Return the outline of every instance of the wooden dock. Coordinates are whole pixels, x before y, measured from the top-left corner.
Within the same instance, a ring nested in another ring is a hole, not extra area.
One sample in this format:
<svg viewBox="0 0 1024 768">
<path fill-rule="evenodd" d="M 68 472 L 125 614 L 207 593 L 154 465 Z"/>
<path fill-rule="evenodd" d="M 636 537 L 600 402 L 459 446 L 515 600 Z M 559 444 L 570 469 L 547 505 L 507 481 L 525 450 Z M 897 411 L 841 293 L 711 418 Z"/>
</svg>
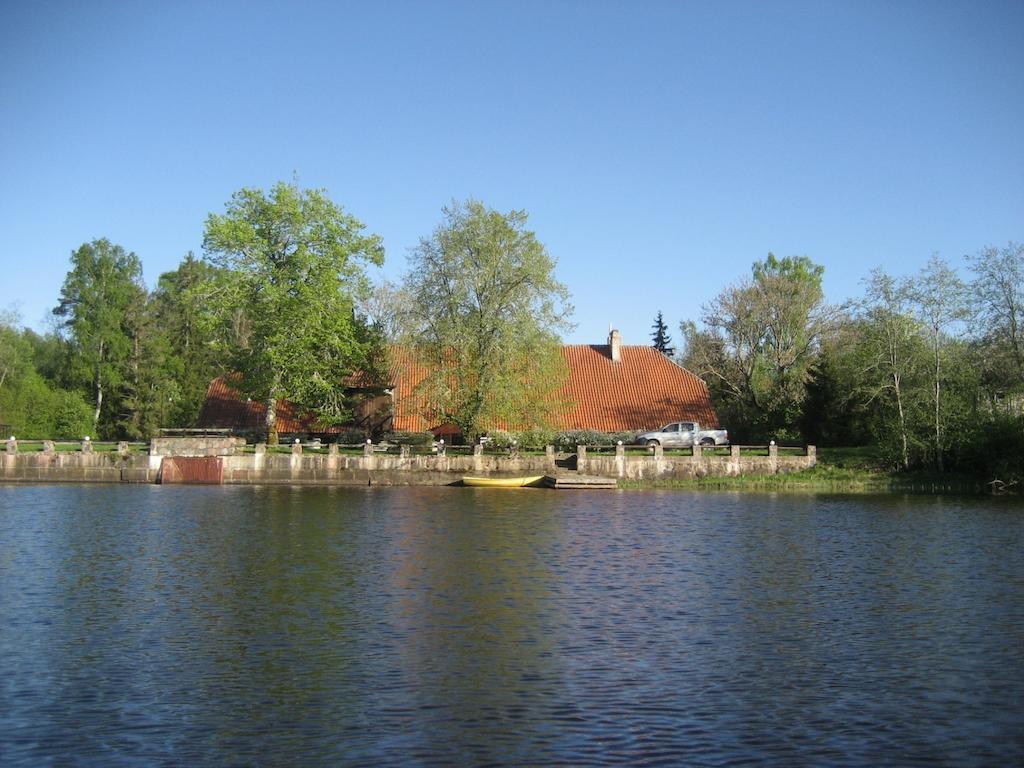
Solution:
<svg viewBox="0 0 1024 768">
<path fill-rule="evenodd" d="M 545 476 L 545 486 L 550 488 L 559 489 L 617 489 L 617 480 L 613 478 L 573 474 L 569 474 L 553 476 Z"/>
</svg>

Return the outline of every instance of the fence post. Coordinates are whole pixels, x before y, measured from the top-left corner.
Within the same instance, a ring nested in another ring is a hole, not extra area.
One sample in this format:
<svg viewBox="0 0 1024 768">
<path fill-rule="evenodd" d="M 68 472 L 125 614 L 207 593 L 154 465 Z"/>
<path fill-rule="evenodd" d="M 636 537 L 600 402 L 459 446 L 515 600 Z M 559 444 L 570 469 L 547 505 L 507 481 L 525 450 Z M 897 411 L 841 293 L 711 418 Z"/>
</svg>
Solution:
<svg viewBox="0 0 1024 768">
<path fill-rule="evenodd" d="M 54 441 L 50 440 L 43 440 L 43 451 L 44 455 L 53 455 L 55 452 L 55 446 Z"/>
<path fill-rule="evenodd" d="M 556 467 L 555 460 L 555 447 L 552 445 L 545 446 L 546 467 L 550 470 L 554 471 Z"/>
<path fill-rule="evenodd" d="M 328 457 L 337 457 L 339 452 L 338 445 L 337 443 L 330 443 L 328 447 Z"/>
<path fill-rule="evenodd" d="M 292 454 L 301 456 L 303 451 L 303 447 L 299 440 L 299 438 L 295 438 L 292 447 Z"/>
<path fill-rule="evenodd" d="M 778 472 L 778 446 L 773 439 L 768 446 L 769 463 L 771 471 L 773 474 Z"/>
<path fill-rule="evenodd" d="M 368 438 L 365 443 L 363 447 L 363 456 L 368 457 L 372 456 L 373 452 L 372 443 L 371 439 Z"/>
<path fill-rule="evenodd" d="M 90 436 L 85 436 L 82 441 L 81 446 L 81 453 L 93 453 L 93 448 Z"/>
<path fill-rule="evenodd" d="M 701 460 L 703 451 L 703 446 L 698 442 L 694 442 L 692 446 L 692 454 L 695 460 Z"/>
<path fill-rule="evenodd" d="M 129 450 L 129 445 L 127 441 L 119 441 L 118 446 L 118 453 L 123 459 L 128 454 Z"/>
<path fill-rule="evenodd" d="M 6 446 L 6 454 L 15 454 L 18 450 L 17 441 L 14 436 L 10 436 L 7 441 Z"/>
<path fill-rule="evenodd" d="M 409 445 L 405 444 L 401 444 L 399 449 L 400 453 L 400 458 L 405 459 L 409 457 Z"/>
<path fill-rule="evenodd" d="M 806 445 L 806 454 L 808 458 L 808 467 L 812 467 L 816 466 L 816 446 L 812 445 Z"/>
<path fill-rule="evenodd" d="M 654 456 L 656 460 L 662 460 L 664 457 L 664 449 L 660 443 L 654 446 Z"/>
</svg>

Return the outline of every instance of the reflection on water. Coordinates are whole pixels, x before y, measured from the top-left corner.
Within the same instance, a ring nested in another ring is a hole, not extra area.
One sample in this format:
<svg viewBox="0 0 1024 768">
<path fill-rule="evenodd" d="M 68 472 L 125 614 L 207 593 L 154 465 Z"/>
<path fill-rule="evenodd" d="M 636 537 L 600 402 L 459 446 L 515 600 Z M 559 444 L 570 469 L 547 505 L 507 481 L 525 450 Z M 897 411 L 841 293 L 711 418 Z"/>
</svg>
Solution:
<svg viewBox="0 0 1024 768">
<path fill-rule="evenodd" d="M 126 486 L 0 487 L 0 762 L 6 765 L 299 764 L 729 764 L 760 760 L 781 764 L 1010 764 L 1024 761 L 1024 511 L 1015 500 L 698 494 L 671 492 L 568 492 L 435 488 L 318 489 Z"/>
</svg>

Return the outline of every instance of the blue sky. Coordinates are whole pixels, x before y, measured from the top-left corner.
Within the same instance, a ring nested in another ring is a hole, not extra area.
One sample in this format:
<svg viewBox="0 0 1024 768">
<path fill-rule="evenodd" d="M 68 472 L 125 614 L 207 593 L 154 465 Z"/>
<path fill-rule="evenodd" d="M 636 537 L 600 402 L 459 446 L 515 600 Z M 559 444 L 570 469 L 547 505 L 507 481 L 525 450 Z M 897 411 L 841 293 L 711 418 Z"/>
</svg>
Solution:
<svg viewBox="0 0 1024 768">
<path fill-rule="evenodd" d="M 936 251 L 954 263 L 988 245 L 1024 240 L 1024 3 L 1020 2 L 472 2 L 30 2 L 0 2 L 0 220 L 1 306 L 17 305 L 26 324 L 42 329 L 57 299 L 73 248 L 104 235 L 141 256 L 149 285 L 191 250 L 200 254 L 203 222 L 240 188 L 296 178 L 302 186 L 321 187 L 386 241 L 385 277 L 401 279 L 409 249 L 436 226 L 447 201 L 474 197 L 499 210 L 525 209 L 573 296 L 577 328 L 566 341 L 601 344 L 611 323 L 622 330 L 625 343 L 649 343 L 652 318 L 660 308 L 678 340 L 678 325 L 767 254 L 808 256 L 825 267 L 825 288 L 830 301 L 854 296 L 871 267 L 912 274 Z"/>
</svg>

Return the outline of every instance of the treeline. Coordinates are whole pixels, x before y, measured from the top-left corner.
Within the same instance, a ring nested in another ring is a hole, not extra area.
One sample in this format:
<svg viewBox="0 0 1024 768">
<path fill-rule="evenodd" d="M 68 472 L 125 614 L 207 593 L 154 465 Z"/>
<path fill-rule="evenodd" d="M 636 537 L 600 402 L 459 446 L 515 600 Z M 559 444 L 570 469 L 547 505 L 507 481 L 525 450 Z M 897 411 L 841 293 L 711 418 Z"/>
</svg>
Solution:
<svg viewBox="0 0 1024 768">
<path fill-rule="evenodd" d="M 0 420 L 12 434 L 24 439 L 51 438 L 81 439 L 85 435 L 106 439 L 146 439 L 165 426 L 192 426 L 197 418 L 210 380 L 224 369 L 224 362 L 210 336 L 211 325 L 202 300 L 203 286 L 209 286 L 214 268 L 188 254 L 176 270 L 161 275 L 153 292 L 143 284 L 141 262 L 137 256 L 103 238 L 83 245 L 74 251 L 54 314 L 54 328 L 44 335 L 20 327 L 19 317 L 9 311 L 0 318 Z"/>
<path fill-rule="evenodd" d="M 176 270 L 161 275 L 153 292 L 146 289 L 139 256 L 103 238 L 75 250 L 53 314 L 56 328 L 44 335 L 20 328 L 16 316 L 0 320 L 0 422 L 16 437 L 146 439 L 163 427 L 195 426 L 211 379 L 227 374 L 240 396 L 265 405 L 266 441 L 277 443 L 277 403 L 284 399 L 315 415 L 322 425 L 343 423 L 352 417 L 353 403 L 344 383 L 357 373 L 361 388 L 387 385 L 388 343 L 401 343 L 427 371 L 416 394 L 431 423 L 455 423 L 469 440 L 494 421 L 547 427 L 559 405 L 554 397 L 565 374 L 557 332 L 571 313 L 567 289 L 554 278 L 554 261 L 526 225 L 525 212 L 499 213 L 472 199 L 443 208 L 443 222 L 410 253 L 410 272 L 402 287 L 369 284 L 363 266 L 383 263 L 383 241 L 319 190 L 306 190 L 281 182 L 268 190 L 242 189 L 231 197 L 223 214 L 209 214 L 203 232 L 203 260 L 187 255 Z"/>
<path fill-rule="evenodd" d="M 148 439 L 162 427 L 191 427 L 197 423 L 210 380 L 232 372 L 241 395 L 269 405 L 267 423 L 270 439 L 276 443 L 276 403 L 280 397 L 314 408 L 326 419 L 341 420 L 349 414 L 340 381 L 355 369 L 372 371 L 374 332 L 355 313 L 356 299 L 368 291 L 359 260 L 380 263 L 383 257 L 379 237 L 362 234 L 363 225 L 329 200 L 323 192 L 279 183 L 268 192 L 245 188 L 234 195 L 222 215 L 210 214 L 205 222 L 202 261 L 189 253 L 175 270 L 161 275 L 153 292 L 146 289 L 139 256 L 104 238 L 84 244 L 71 254 L 71 264 L 53 312 L 56 327 L 44 336 L 19 327 L 18 318 L 8 313 L 0 323 L 0 423 L 21 438 L 96 436 L 103 439 Z"/>
<path fill-rule="evenodd" d="M 750 276 L 729 287 L 703 307 L 699 322 L 685 321 L 680 325 L 685 346 L 679 361 L 707 381 L 721 419 L 736 442 L 801 441 L 827 446 L 875 445 L 884 463 L 893 468 L 967 472 L 1005 479 L 1024 475 L 1024 246 L 1012 243 L 1003 248 L 989 247 L 966 259 L 970 278 L 964 281 L 949 263 L 935 255 L 918 274 L 896 276 L 877 268 L 864 282 L 864 295 L 841 305 L 825 304 L 822 289 L 823 268 L 805 257 L 776 258 L 773 254 L 753 265 Z"/>
</svg>

